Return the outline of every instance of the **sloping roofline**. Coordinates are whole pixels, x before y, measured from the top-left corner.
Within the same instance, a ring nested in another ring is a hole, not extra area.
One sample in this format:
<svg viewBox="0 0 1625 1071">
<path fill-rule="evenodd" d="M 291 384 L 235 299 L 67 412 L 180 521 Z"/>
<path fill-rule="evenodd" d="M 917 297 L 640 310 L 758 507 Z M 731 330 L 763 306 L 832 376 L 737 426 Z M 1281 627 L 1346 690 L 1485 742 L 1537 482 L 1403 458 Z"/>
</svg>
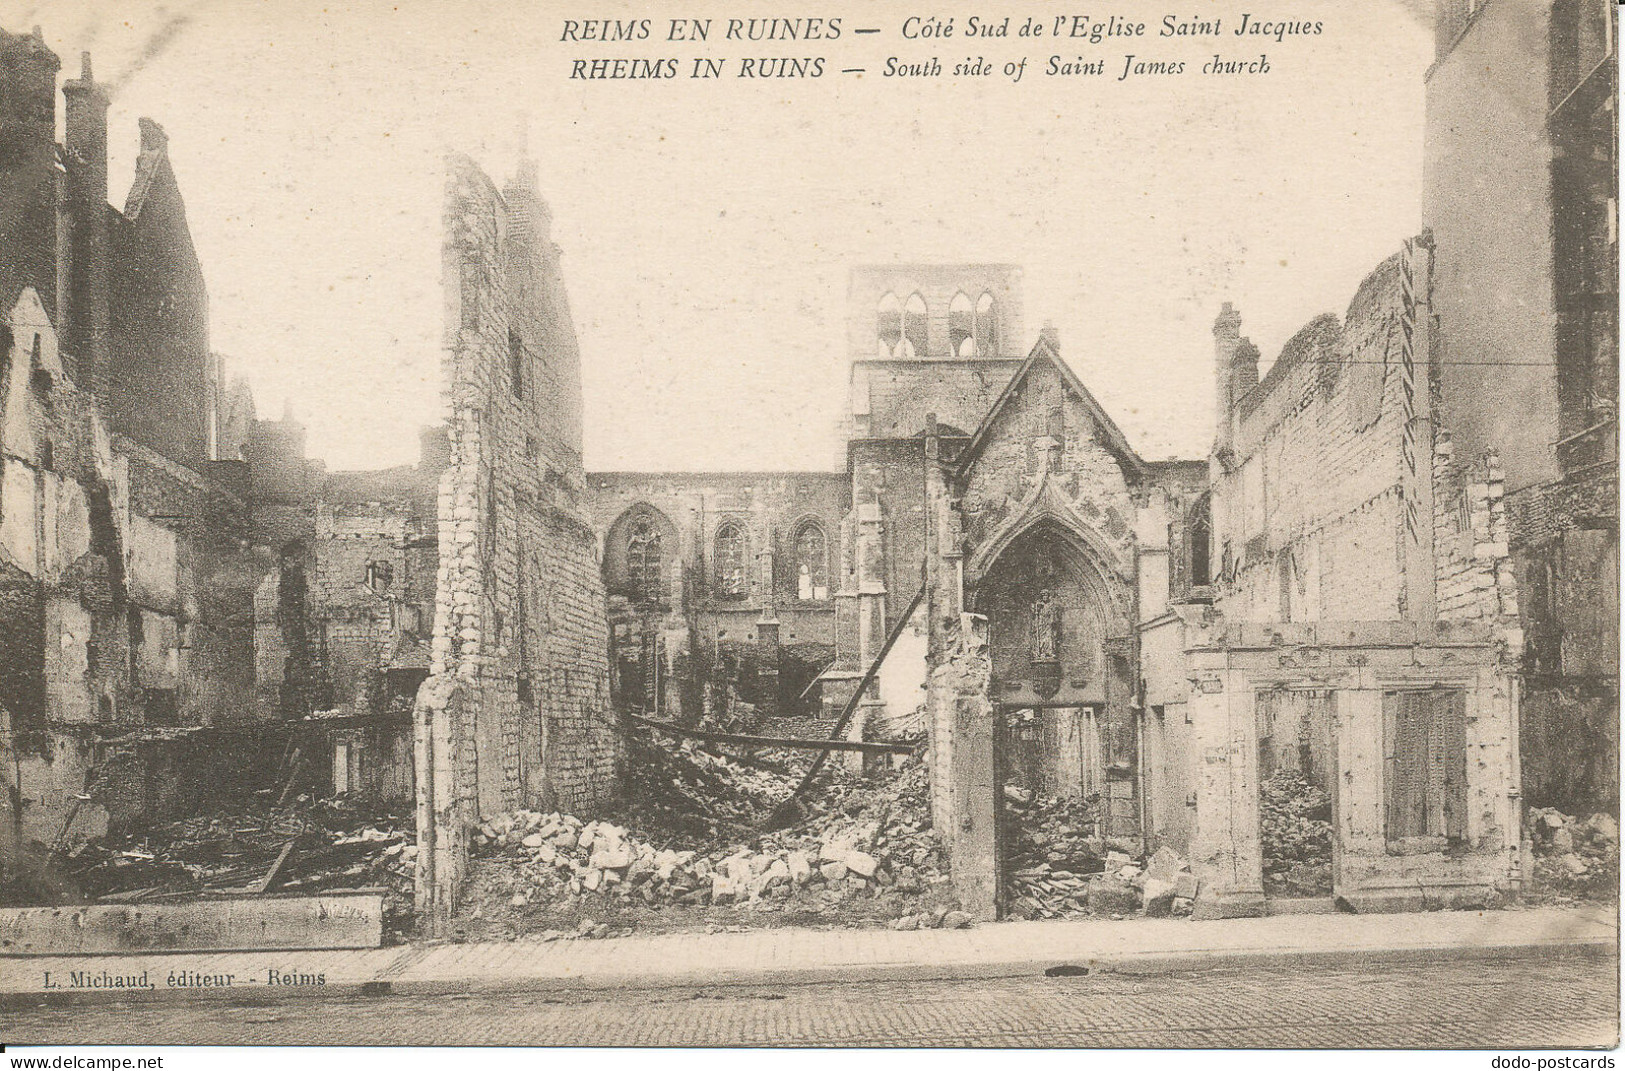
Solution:
<svg viewBox="0 0 1625 1071">
<path fill-rule="evenodd" d="M 1104 434 L 1106 447 L 1129 472 L 1134 482 L 1145 480 L 1149 474 L 1146 464 L 1133 449 L 1120 429 L 1059 354 L 1051 337 L 1046 333 L 1041 335 L 1031 351 L 990 408 L 960 456 L 956 476 L 962 479 L 986 447 L 998 418 L 1037 363 L 1045 360 L 1058 370 L 1065 385 L 1082 400 L 1088 413 Z"/>
</svg>

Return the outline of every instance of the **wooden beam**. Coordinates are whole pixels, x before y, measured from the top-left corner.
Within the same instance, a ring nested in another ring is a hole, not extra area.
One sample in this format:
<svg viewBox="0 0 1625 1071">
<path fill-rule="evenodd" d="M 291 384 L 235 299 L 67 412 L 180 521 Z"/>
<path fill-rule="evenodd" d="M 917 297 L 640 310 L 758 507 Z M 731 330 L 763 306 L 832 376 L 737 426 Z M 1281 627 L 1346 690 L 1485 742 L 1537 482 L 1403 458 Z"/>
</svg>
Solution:
<svg viewBox="0 0 1625 1071">
<path fill-rule="evenodd" d="M 781 748 L 853 751 L 876 754 L 908 754 L 916 750 L 917 744 L 897 742 L 848 741 L 844 740 L 785 738 L 728 733 L 685 728 L 668 722 L 628 713 L 623 716 L 637 724 L 654 728 L 672 735 L 710 742 Z"/>
</svg>

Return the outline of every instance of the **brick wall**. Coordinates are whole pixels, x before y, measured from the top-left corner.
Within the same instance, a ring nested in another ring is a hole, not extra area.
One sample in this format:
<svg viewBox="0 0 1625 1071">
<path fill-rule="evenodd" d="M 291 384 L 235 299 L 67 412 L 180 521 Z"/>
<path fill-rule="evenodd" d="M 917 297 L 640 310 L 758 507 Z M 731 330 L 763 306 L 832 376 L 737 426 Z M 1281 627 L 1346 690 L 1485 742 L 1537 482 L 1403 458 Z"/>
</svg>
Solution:
<svg viewBox="0 0 1625 1071">
<path fill-rule="evenodd" d="M 420 811 L 420 902 L 433 923 L 449 918 L 466 855 L 466 830 L 479 816 L 519 806 L 591 809 L 613 795 L 619 742 L 609 705 L 606 606 L 581 472 L 579 357 L 546 207 L 535 193 L 531 168 L 502 192 L 468 159 L 455 155 L 448 162 L 444 223 L 445 346 L 441 363 L 450 460 L 438 486 L 439 558 L 431 675 L 418 700 Z"/>
<path fill-rule="evenodd" d="M 1403 614 L 1402 491 L 1399 320 L 1404 314 L 1398 254 L 1367 276 L 1341 322 L 1332 314 L 1315 319 L 1288 342 L 1263 381 L 1237 401 L 1232 470 L 1217 477 L 1213 503 L 1215 570 L 1222 582 L 1226 618 L 1245 621 L 1388 620 Z"/>
</svg>

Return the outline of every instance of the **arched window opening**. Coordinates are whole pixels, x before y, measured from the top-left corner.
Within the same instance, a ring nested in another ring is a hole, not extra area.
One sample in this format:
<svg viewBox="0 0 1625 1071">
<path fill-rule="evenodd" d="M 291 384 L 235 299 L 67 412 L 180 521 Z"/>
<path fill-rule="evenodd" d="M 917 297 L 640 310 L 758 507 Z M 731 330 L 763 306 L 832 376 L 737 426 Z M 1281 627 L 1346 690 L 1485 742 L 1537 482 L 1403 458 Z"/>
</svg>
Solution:
<svg viewBox="0 0 1625 1071">
<path fill-rule="evenodd" d="M 903 331 L 902 320 L 902 305 L 894 293 L 888 293 L 880 300 L 877 310 L 877 325 L 878 351 L 880 359 L 889 359 L 894 355 L 902 338 Z"/>
<path fill-rule="evenodd" d="M 662 550 L 662 539 L 658 530 L 649 519 L 640 519 L 634 525 L 627 544 L 627 582 L 630 597 L 638 603 L 653 604 L 662 602 L 664 594 Z"/>
<path fill-rule="evenodd" d="M 820 526 L 810 521 L 801 526 L 796 534 L 794 559 L 796 571 L 797 597 L 803 600 L 825 600 L 829 598 L 828 562 L 825 536 Z"/>
<path fill-rule="evenodd" d="M 1194 586 L 1205 586 L 1212 584 L 1211 551 L 1211 529 L 1209 513 L 1209 499 L 1204 496 L 1192 512 L 1189 525 L 1190 583 Z"/>
<path fill-rule="evenodd" d="M 715 543 L 715 556 L 717 580 L 717 597 L 724 599 L 743 599 L 747 591 L 747 579 L 745 561 L 744 532 L 737 524 L 727 523 L 717 532 Z"/>
<path fill-rule="evenodd" d="M 928 351 L 927 342 L 927 328 L 928 310 L 924 300 L 918 292 L 910 296 L 905 304 L 903 312 L 903 352 L 898 356 L 907 357 L 925 357 Z"/>
<path fill-rule="evenodd" d="M 997 310 L 995 300 L 990 293 L 984 292 L 977 301 L 975 311 L 974 343 L 977 354 L 990 357 L 998 355 L 999 344 Z"/>
<path fill-rule="evenodd" d="M 44 366 L 42 358 L 41 335 L 36 332 L 33 337 L 30 362 L 30 385 L 38 394 L 49 395 L 53 385 L 50 371 Z"/>
<path fill-rule="evenodd" d="M 978 342 L 975 331 L 975 315 L 971 301 L 962 291 L 953 297 L 949 311 L 949 337 L 950 351 L 957 357 L 975 357 L 978 352 Z"/>
</svg>

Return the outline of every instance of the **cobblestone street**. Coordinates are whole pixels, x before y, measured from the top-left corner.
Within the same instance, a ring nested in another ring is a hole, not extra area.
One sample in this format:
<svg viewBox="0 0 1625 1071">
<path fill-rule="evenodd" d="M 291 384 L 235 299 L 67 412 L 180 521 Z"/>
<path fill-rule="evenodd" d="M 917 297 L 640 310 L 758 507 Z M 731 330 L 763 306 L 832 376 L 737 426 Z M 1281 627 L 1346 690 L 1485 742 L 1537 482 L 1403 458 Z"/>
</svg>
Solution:
<svg viewBox="0 0 1625 1071">
<path fill-rule="evenodd" d="M 1140 976 L 1109 973 L 1078 977 L 603 992 L 568 995 L 518 994 L 420 998 L 291 999 L 256 1003 L 133 1004 L 13 1011 L 6 1016 L 5 1042 L 312 1044 L 559 1045 L 723 1045 L 1210 1047 L 1472 1047 L 1517 1048 L 1615 1045 L 1618 1000 L 1613 959 L 1605 955 L 1539 953 L 1526 956 L 1426 965 L 1216 969 Z"/>
</svg>

